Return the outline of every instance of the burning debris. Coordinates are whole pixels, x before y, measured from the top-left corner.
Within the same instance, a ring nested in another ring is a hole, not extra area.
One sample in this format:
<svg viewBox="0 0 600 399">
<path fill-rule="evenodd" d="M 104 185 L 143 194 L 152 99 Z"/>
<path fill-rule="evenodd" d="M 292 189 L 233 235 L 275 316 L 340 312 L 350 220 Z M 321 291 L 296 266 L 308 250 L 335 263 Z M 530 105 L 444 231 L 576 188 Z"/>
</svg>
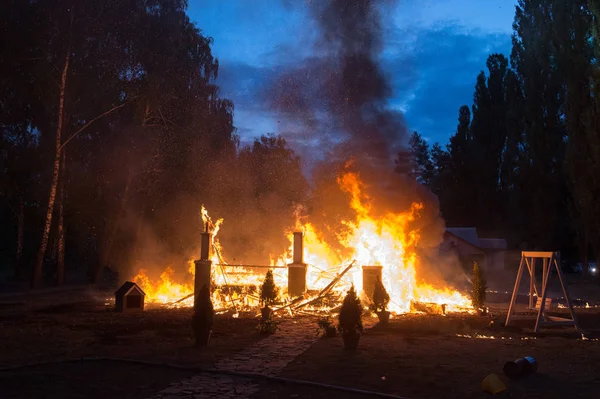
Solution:
<svg viewBox="0 0 600 399">
<path fill-rule="evenodd" d="M 380 278 L 390 296 L 389 310 L 395 313 L 422 312 L 443 314 L 454 311 L 464 311 L 471 307 L 470 300 L 459 292 L 449 288 L 435 288 L 423 282 L 417 281 L 416 270 L 419 259 L 415 251 L 420 232 L 411 228 L 411 222 L 416 219 L 423 205 L 415 202 L 409 211 L 400 213 L 389 212 L 376 218 L 372 216 L 371 205 L 363 192 L 363 184 L 356 173 L 347 172 L 338 179 L 340 186 L 351 197 L 351 205 L 357 216 L 355 220 L 344 221 L 348 234 L 340 235 L 338 244 L 352 254 L 347 260 L 339 261 L 339 253 L 332 249 L 319 235 L 307 219 L 296 227 L 303 232 L 290 232 L 290 251 L 273 259 L 270 265 L 231 265 L 226 262 L 217 235 L 223 219 L 213 223 L 206 210 L 202 208 L 202 217 L 208 229 L 202 237 L 210 237 L 212 253 L 210 257 L 203 249 L 203 256 L 212 261 L 211 278 L 213 289 L 213 298 L 218 312 L 233 309 L 236 313 L 241 309 L 255 308 L 259 306 L 258 288 L 267 269 L 273 270 L 275 283 L 284 290 L 283 302 L 274 311 L 294 312 L 321 309 L 329 312 L 339 304 L 340 295 L 354 285 L 360 294 L 374 277 Z M 147 294 L 149 302 L 155 302 L 177 306 L 192 306 L 193 284 L 177 284 L 173 282 L 173 271 L 168 267 L 160 276 L 160 281 L 153 283 L 143 271 L 134 279 Z M 193 277 L 195 270 L 194 263 L 190 261 L 189 278 Z M 369 303 L 368 293 L 362 297 L 364 302 Z"/>
</svg>

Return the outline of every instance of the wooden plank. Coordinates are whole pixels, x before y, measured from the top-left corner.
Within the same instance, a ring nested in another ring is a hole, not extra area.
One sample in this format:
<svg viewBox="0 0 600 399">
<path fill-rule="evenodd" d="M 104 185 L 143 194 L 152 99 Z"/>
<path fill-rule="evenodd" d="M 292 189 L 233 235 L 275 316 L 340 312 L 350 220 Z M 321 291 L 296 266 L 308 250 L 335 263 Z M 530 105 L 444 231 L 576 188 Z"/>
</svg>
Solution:
<svg viewBox="0 0 600 399">
<path fill-rule="evenodd" d="M 540 323 L 540 327 L 543 326 L 577 326 L 575 321 L 571 320 L 567 321 L 541 321 Z"/>
<path fill-rule="evenodd" d="M 535 282 L 535 258 L 531 258 L 531 263 L 528 258 L 524 258 L 527 266 L 530 277 L 529 301 L 529 308 L 534 308 L 533 296 L 534 292 L 536 296 L 539 296 Z"/>
<path fill-rule="evenodd" d="M 514 307 L 518 293 L 519 287 L 521 280 L 525 263 L 525 258 L 523 257 L 522 256 L 516 279 L 514 288 L 513 293 L 509 307 L 505 324 L 505 327 L 509 325 L 512 314 L 512 311 Z"/>
<path fill-rule="evenodd" d="M 518 320 L 535 320 L 536 316 L 535 314 L 526 314 L 528 315 L 520 314 L 513 314 L 510 319 L 511 321 Z"/>
<path fill-rule="evenodd" d="M 555 316 L 547 316 L 546 318 L 547 320 L 559 322 L 566 321 L 572 322 L 574 320 L 563 317 Z"/>
<path fill-rule="evenodd" d="M 289 304 L 279 308 L 273 310 L 273 313 L 277 312 L 282 309 L 286 309 L 287 308 L 294 311 L 317 301 L 325 296 L 341 279 L 353 266 L 356 260 L 354 260 L 340 273 L 323 289 L 315 296 L 304 301 L 302 299 L 293 301 Z"/>
<path fill-rule="evenodd" d="M 553 256 L 554 252 L 536 251 L 523 251 L 521 256 L 528 258 L 550 258 Z"/>
<path fill-rule="evenodd" d="M 542 285 L 542 290 L 541 305 L 538 311 L 538 313 L 536 323 L 534 330 L 534 332 L 538 333 L 541 326 L 542 318 L 542 316 L 545 312 L 545 308 L 547 296 L 547 286 L 544 282 Z M 544 271 L 543 280 L 545 283 L 548 279 L 548 275 L 551 269 L 546 267 Z"/>
<path fill-rule="evenodd" d="M 574 322 L 574 326 L 576 331 L 580 331 L 578 325 L 576 315 L 573 308 L 572 303 L 562 277 L 562 271 L 559 263 L 555 257 L 552 262 L 556 268 L 559 278 L 563 292 L 571 317 Z"/>
<path fill-rule="evenodd" d="M 545 308 L 549 310 L 552 306 L 552 298 L 547 298 L 546 301 Z M 535 309 L 538 310 L 541 306 L 541 302 L 538 297 L 538 299 L 536 302 Z"/>
</svg>

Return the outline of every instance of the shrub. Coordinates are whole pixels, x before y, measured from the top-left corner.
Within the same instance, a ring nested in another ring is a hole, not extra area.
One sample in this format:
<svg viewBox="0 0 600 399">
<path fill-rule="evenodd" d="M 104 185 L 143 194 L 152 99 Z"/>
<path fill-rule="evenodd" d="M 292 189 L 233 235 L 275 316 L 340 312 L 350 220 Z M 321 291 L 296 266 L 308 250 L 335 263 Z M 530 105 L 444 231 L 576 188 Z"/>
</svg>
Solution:
<svg viewBox="0 0 600 399">
<path fill-rule="evenodd" d="M 383 312 L 387 310 L 387 306 L 390 300 L 390 297 L 382 282 L 378 276 L 374 289 L 373 298 L 373 303 L 371 306 L 371 310 L 378 312 Z"/>
<path fill-rule="evenodd" d="M 357 296 L 354 286 L 352 286 L 345 296 L 340 312 L 338 330 L 344 334 L 353 334 L 362 332 L 363 328 L 362 323 L 362 306 L 360 300 Z"/>
<path fill-rule="evenodd" d="M 320 319 L 317 324 L 318 324 L 319 328 L 317 330 L 317 335 L 322 332 L 322 335 L 325 336 L 330 337 L 334 337 L 336 333 L 336 328 L 335 326 L 330 319 L 328 315 L 327 317 Z"/>
<path fill-rule="evenodd" d="M 272 270 L 269 270 L 266 274 L 265 279 L 261 287 L 260 294 L 260 299 L 263 305 L 267 307 L 272 304 L 277 300 L 278 296 L 278 287 L 275 285 Z"/>
<path fill-rule="evenodd" d="M 257 327 L 258 331 L 262 334 L 272 334 L 276 332 L 278 328 L 278 324 L 271 318 L 267 320 L 261 320 L 258 325 Z"/>
<path fill-rule="evenodd" d="M 482 309 L 484 306 L 486 298 L 486 282 L 483 276 L 482 271 L 477 262 L 474 262 L 473 266 L 472 287 L 471 298 L 474 309 Z"/>
</svg>

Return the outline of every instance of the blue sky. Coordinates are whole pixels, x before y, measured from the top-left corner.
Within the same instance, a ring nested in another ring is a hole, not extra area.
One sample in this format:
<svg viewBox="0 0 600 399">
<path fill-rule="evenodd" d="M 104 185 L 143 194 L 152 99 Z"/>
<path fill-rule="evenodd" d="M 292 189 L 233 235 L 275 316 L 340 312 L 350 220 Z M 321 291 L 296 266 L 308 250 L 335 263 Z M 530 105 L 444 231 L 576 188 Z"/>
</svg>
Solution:
<svg viewBox="0 0 600 399">
<path fill-rule="evenodd" d="M 394 95 L 390 105 L 403 112 L 409 129 L 418 131 L 432 143 L 436 141 L 445 144 L 456 129 L 459 106 L 466 104 L 471 105 L 476 76 L 483 69 L 488 55 L 496 51 L 510 55 L 512 24 L 516 0 L 400 0 L 389 11 L 384 27 L 384 49 L 381 55 L 381 64 L 393 85 Z M 264 133 L 284 134 L 291 144 L 307 142 L 298 141 L 272 110 L 260 100 L 261 94 L 273 77 L 288 65 L 295 65 L 314 54 L 314 23 L 307 11 L 306 2 L 314 0 L 189 0 L 189 15 L 205 35 L 214 38 L 213 53 L 219 60 L 220 68 L 218 82 L 223 97 L 231 98 L 235 106 L 234 121 L 243 144 Z"/>
</svg>

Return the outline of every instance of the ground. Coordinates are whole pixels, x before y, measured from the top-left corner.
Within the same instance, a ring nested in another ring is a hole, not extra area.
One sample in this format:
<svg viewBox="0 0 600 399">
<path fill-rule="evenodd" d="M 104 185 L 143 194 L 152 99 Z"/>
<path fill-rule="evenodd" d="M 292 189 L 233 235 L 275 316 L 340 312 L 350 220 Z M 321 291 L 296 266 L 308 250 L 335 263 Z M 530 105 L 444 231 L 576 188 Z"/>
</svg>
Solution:
<svg viewBox="0 0 600 399">
<path fill-rule="evenodd" d="M 487 374 L 496 373 L 502 377 L 502 365 L 523 356 L 534 356 L 539 362 L 538 374 L 519 382 L 506 381 L 508 390 L 496 397 L 527 398 L 595 398 L 600 390 L 600 378 L 596 366 L 600 360 L 600 308 L 577 308 L 577 314 L 587 340 L 570 328 L 547 330 L 540 334 L 532 333 L 533 321 L 524 321 L 514 328 L 507 329 L 502 326 L 507 299 L 506 294 L 491 294 L 489 299 L 492 314 L 484 317 L 475 315 L 408 315 L 394 318 L 386 328 L 376 325 L 366 330 L 355 353 L 343 350 L 341 337 L 316 339 L 306 345 L 309 349 L 298 355 L 294 354 L 276 374 L 281 377 L 386 393 L 408 398 L 481 398 L 489 396 L 481 390 L 481 382 Z M 184 366 L 209 367 L 228 358 L 241 358 L 266 338 L 255 330 L 258 321 L 253 313 L 236 317 L 218 315 L 209 348 L 196 348 L 193 344 L 189 309 L 151 309 L 139 314 L 115 313 L 94 295 L 75 301 L 39 300 L 33 302 L 3 301 L 0 310 L 0 367 L 86 357 L 105 357 L 133 359 Z M 50 364 L 0 371 L 1 398 L 147 398 L 198 373 L 191 370 L 109 361 L 78 362 Z M 357 398 L 365 395 L 297 384 L 257 380 L 258 387 L 251 398 Z M 261 345 L 252 357 L 274 358 L 278 351 L 290 350 L 274 345 Z M 317 327 L 315 319 L 309 318 L 297 324 L 307 337 L 312 337 L 311 326 Z M 292 329 L 275 334 L 288 335 Z M 278 341 L 286 343 L 285 336 Z M 289 329 L 295 327 L 287 321 Z"/>
<path fill-rule="evenodd" d="M 503 328 L 489 328 L 490 318 L 475 316 L 432 316 L 416 315 L 401 317 L 385 328 L 377 326 L 365 333 L 361 339 L 359 350 L 355 353 L 344 351 L 341 339 L 322 339 L 288 365 L 281 376 L 392 394 L 408 398 L 483 398 L 489 396 L 480 389 L 481 381 L 491 372 L 503 377 L 508 386 L 507 392 L 496 397 L 529 398 L 595 398 L 600 390 L 600 377 L 596 366 L 600 360 L 600 341 L 583 341 L 569 330 L 535 335 L 529 328 L 508 331 Z M 518 382 L 510 382 L 502 376 L 503 363 L 525 356 L 533 356 L 538 360 L 539 368 L 537 375 Z M 298 397 L 327 398 L 332 396 L 331 392 L 285 385 L 274 388 L 270 383 L 255 398 L 270 398 Z M 600 325 L 600 314 L 597 310 L 579 311 L 581 322 L 595 338 Z M 346 398 L 364 396 L 343 394 Z M 474 338 L 480 333 L 482 338 Z"/>
</svg>

